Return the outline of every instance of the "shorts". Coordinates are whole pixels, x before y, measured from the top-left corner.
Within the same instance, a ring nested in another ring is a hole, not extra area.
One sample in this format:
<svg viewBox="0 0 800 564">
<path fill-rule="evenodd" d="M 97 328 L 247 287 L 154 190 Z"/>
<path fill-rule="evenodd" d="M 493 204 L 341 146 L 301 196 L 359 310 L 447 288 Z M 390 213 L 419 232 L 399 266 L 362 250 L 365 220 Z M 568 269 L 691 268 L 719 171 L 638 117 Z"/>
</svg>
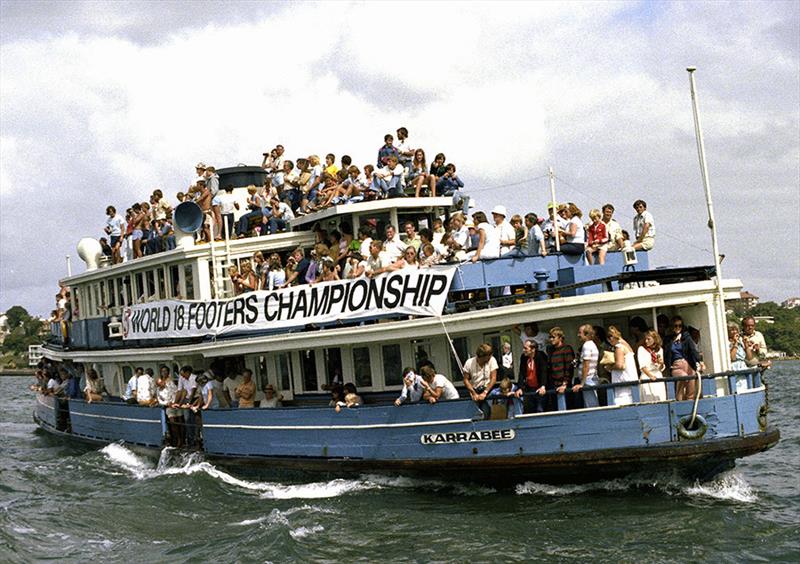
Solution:
<svg viewBox="0 0 800 564">
<path fill-rule="evenodd" d="M 132 232 L 132 237 L 131 237 L 133 241 L 142 240 L 143 236 L 143 231 L 140 229 L 134 229 Z"/>
<path fill-rule="evenodd" d="M 640 244 L 642 249 L 646 251 L 652 250 L 654 246 L 654 237 L 645 237 L 641 242 Z"/>
<path fill-rule="evenodd" d="M 204 212 L 204 216 L 203 225 L 206 226 L 210 227 L 211 223 L 212 213 L 213 212 L 209 210 Z"/>
<path fill-rule="evenodd" d="M 110 245 L 112 248 L 116 246 L 120 243 L 121 237 L 119 236 L 110 236 Z"/>
</svg>

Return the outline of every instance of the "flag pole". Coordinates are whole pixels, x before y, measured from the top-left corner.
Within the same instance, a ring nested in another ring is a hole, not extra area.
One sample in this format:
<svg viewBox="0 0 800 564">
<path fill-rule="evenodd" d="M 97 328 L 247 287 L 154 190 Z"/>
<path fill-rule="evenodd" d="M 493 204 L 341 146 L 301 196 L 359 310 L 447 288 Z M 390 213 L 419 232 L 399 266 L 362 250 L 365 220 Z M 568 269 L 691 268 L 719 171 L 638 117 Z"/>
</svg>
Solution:
<svg viewBox="0 0 800 564">
<path fill-rule="evenodd" d="M 722 371 L 730 370 L 730 356 L 727 346 L 727 326 L 719 247 L 712 199 L 701 124 L 700 120 L 694 73 L 697 67 L 686 67 L 689 74 L 690 88 L 698 155 L 701 171 L 702 182 L 704 186 L 708 216 L 708 226 L 711 232 L 717 291 L 718 310 L 717 314 L 719 319 L 718 332 Z"/>
<path fill-rule="evenodd" d="M 556 252 L 560 252 L 560 248 L 559 231 L 557 219 L 557 209 L 555 195 L 555 184 L 553 167 L 549 165 L 548 171 L 551 199 L 552 211 L 550 215 L 550 219 L 553 225 L 555 241 L 555 248 Z"/>
</svg>

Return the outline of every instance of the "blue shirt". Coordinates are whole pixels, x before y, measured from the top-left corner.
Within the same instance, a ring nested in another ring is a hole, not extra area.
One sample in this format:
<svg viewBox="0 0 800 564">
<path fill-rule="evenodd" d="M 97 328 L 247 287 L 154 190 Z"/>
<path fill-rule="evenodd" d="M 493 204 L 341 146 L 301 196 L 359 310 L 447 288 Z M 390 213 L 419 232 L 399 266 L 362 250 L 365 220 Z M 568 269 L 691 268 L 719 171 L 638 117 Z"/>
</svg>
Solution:
<svg viewBox="0 0 800 564">
<path fill-rule="evenodd" d="M 209 381 L 203 386 L 202 391 L 203 401 L 203 405 L 205 405 L 210 391 L 212 392 L 212 399 L 209 405 L 209 409 L 214 409 L 219 408 L 219 403 L 218 398 L 215 392 L 213 382 Z"/>
<path fill-rule="evenodd" d="M 672 355 L 672 361 L 680 360 L 685 358 L 683 354 L 683 344 L 681 340 L 673 340 L 670 346 Z"/>
</svg>

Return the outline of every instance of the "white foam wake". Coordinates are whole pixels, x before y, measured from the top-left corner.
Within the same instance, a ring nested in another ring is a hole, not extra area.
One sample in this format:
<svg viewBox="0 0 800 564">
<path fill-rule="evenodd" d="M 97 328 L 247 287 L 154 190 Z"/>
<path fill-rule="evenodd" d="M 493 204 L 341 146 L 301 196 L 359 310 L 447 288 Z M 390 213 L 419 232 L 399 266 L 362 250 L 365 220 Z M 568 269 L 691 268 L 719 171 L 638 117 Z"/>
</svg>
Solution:
<svg viewBox="0 0 800 564">
<path fill-rule="evenodd" d="M 146 480 L 168 475 L 189 475 L 203 473 L 224 483 L 246 490 L 260 493 L 261 497 L 273 499 L 318 499 L 334 497 L 379 486 L 360 480 L 335 479 L 327 482 L 315 482 L 304 484 L 284 484 L 277 482 L 260 482 L 241 479 L 219 469 L 205 460 L 197 453 L 186 455 L 169 448 L 163 450 L 157 465 L 153 466 L 148 460 L 137 455 L 122 444 L 112 443 L 100 450 L 109 461 L 127 471 L 138 480 Z"/>
<path fill-rule="evenodd" d="M 516 494 L 523 495 L 568 496 L 592 491 L 601 492 L 614 492 L 638 490 L 645 489 L 659 491 L 668 495 L 676 495 L 692 497 L 701 497 L 747 503 L 755 502 L 758 498 L 748 483 L 738 474 L 730 472 L 719 475 L 712 481 L 704 483 L 681 480 L 675 477 L 663 477 L 651 479 L 633 478 L 627 478 L 594 482 L 586 484 L 557 486 L 532 482 L 526 482 L 516 486 Z"/>
</svg>

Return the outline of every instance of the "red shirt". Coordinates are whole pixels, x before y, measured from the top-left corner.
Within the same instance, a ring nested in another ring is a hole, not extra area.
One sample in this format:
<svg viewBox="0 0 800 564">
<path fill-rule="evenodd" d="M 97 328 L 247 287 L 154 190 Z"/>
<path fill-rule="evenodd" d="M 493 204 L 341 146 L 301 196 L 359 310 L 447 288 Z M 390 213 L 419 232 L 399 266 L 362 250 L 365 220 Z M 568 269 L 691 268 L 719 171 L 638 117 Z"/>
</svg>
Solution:
<svg viewBox="0 0 800 564">
<path fill-rule="evenodd" d="M 592 223 L 587 229 L 588 239 L 588 244 L 591 245 L 596 243 L 601 245 L 608 242 L 608 236 L 605 224 L 601 221 L 597 221 L 596 223 Z"/>
<path fill-rule="evenodd" d="M 527 365 L 526 384 L 530 389 L 538 389 L 540 386 L 537 373 L 535 359 L 534 357 L 529 357 L 527 361 Z"/>
</svg>

